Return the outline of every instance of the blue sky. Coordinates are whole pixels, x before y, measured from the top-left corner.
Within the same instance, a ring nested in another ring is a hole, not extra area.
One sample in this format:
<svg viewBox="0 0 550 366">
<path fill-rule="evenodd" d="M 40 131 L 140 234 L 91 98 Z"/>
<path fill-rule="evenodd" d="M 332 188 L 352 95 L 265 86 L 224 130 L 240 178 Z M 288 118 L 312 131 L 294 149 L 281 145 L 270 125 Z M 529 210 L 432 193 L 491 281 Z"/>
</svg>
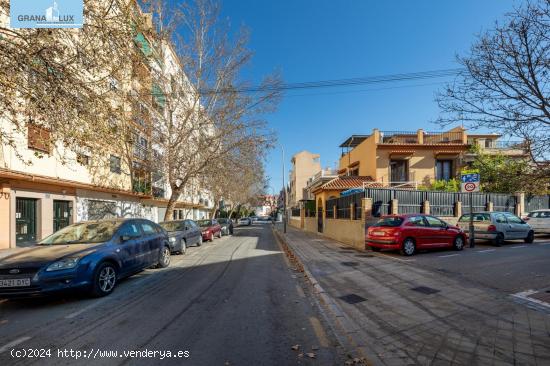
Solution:
<svg viewBox="0 0 550 366">
<path fill-rule="evenodd" d="M 250 47 L 256 54 L 245 75 L 255 81 L 277 69 L 281 72 L 285 82 L 298 82 L 425 71 L 459 67 L 455 61 L 455 55 L 467 52 L 477 33 L 489 28 L 508 11 L 521 3 L 517 0 L 462 0 L 458 1 L 424 0 L 407 1 L 331 0 L 227 0 L 222 2 L 223 15 L 230 18 L 232 26 L 246 25 L 251 31 Z M 432 123 L 439 112 L 433 96 L 444 79 L 434 79 L 396 84 L 294 91 L 286 94 L 276 113 L 266 116 L 271 128 L 277 131 L 280 145 L 285 147 L 287 178 L 291 155 L 304 149 L 321 154 L 322 166 L 334 166 L 340 154 L 339 144 L 352 134 L 368 134 L 375 127 L 385 130 L 415 130 L 419 128 L 438 130 L 438 126 Z M 271 186 L 277 194 L 282 185 L 282 165 L 280 149 L 275 149 L 268 155 L 267 168 Z"/>
</svg>

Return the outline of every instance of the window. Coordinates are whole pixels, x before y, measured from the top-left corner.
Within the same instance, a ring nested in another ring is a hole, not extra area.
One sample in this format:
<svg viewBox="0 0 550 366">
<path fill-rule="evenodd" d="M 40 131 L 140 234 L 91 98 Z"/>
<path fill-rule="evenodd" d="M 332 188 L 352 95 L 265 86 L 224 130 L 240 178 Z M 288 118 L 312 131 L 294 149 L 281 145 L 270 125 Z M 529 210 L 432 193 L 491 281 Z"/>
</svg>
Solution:
<svg viewBox="0 0 550 366">
<path fill-rule="evenodd" d="M 50 131 L 45 128 L 39 126 L 34 124 L 28 124 L 28 148 L 44 152 L 50 154 Z"/>
<path fill-rule="evenodd" d="M 89 165 L 89 156 L 86 155 L 81 153 L 77 153 L 76 160 L 80 165 L 87 166 Z"/>
<path fill-rule="evenodd" d="M 145 222 L 142 222 L 141 225 L 143 231 L 145 235 L 152 235 L 157 233 L 157 231 L 153 225 L 149 223 Z"/>
<path fill-rule="evenodd" d="M 112 155 L 110 157 L 110 171 L 114 173 L 119 174 L 121 173 L 121 161 L 120 157 L 119 157 Z"/>
<path fill-rule="evenodd" d="M 442 180 L 447 181 L 453 178 L 452 167 L 452 160 L 437 160 L 436 163 L 436 179 L 438 180 Z"/>
<path fill-rule="evenodd" d="M 127 222 L 120 228 L 119 233 L 120 236 L 125 236 L 136 237 L 140 236 L 140 232 L 138 226 L 135 222 Z"/>
<path fill-rule="evenodd" d="M 439 219 L 435 217 L 431 216 L 425 216 L 425 218 L 427 221 L 429 226 L 432 227 L 445 227 L 447 226 L 446 223 Z"/>
<path fill-rule="evenodd" d="M 357 168 L 353 169 L 349 170 L 349 171 L 348 175 L 351 176 L 359 176 L 359 168 Z"/>
<path fill-rule="evenodd" d="M 506 212 L 506 217 L 509 223 L 516 223 L 520 224 L 524 222 L 521 219 L 514 215 L 507 213 Z"/>
<path fill-rule="evenodd" d="M 505 223 L 507 222 L 506 217 L 502 214 L 496 214 L 495 217 L 495 222 L 498 223 Z"/>
<path fill-rule="evenodd" d="M 409 223 L 413 226 L 423 226 L 421 227 L 427 226 L 425 221 L 423 217 L 421 216 L 414 216 L 409 218 Z"/>
</svg>

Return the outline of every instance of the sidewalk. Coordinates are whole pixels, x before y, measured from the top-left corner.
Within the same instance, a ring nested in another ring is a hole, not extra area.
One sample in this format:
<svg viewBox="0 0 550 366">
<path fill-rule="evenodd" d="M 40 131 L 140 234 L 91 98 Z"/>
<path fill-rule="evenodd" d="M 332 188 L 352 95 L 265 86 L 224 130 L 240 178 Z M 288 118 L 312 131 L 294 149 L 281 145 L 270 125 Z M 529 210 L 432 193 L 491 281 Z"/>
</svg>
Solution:
<svg viewBox="0 0 550 366">
<path fill-rule="evenodd" d="M 392 258 L 371 252 L 361 253 L 329 239 L 288 227 L 286 235 L 279 232 L 320 286 L 322 294 L 333 302 L 333 314 L 373 364 L 402 365 L 550 365 L 550 314 L 531 309 L 515 302 L 507 295 L 463 281 L 459 281 L 444 274 L 420 268 L 406 259 Z"/>
</svg>

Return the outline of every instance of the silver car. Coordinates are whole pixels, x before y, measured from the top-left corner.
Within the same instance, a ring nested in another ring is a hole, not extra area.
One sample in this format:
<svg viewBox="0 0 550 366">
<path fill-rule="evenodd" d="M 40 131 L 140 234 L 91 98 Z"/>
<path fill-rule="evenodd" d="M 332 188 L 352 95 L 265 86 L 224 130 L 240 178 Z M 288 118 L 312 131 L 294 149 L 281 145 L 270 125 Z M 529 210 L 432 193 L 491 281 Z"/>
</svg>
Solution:
<svg viewBox="0 0 550 366">
<path fill-rule="evenodd" d="M 535 210 L 527 214 L 523 219 L 524 221 L 528 221 L 529 225 L 538 233 L 550 234 L 550 209 L 541 209 L 539 210 Z"/>
<path fill-rule="evenodd" d="M 532 243 L 534 240 L 534 231 L 532 227 L 520 218 L 508 212 L 475 212 L 473 215 L 475 239 L 480 239 L 491 240 L 495 246 L 501 246 L 505 240 L 516 239 L 522 239 L 527 243 Z M 470 214 L 464 214 L 459 219 L 457 225 L 464 230 L 468 236 L 469 230 Z"/>
</svg>

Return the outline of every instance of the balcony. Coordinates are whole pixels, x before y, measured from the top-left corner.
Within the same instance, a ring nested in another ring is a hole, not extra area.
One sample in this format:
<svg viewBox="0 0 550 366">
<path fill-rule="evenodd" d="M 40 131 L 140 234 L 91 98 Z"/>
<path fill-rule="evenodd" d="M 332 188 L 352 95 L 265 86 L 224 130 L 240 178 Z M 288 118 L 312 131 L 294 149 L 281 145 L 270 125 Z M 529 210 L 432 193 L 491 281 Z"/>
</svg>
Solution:
<svg viewBox="0 0 550 366">
<path fill-rule="evenodd" d="M 146 146 L 143 146 L 138 144 L 134 144 L 133 151 L 133 156 L 143 161 L 148 160 L 148 150 Z"/>
<path fill-rule="evenodd" d="M 431 132 L 428 132 L 421 130 L 415 131 L 381 131 L 375 130 L 374 133 L 375 139 L 378 135 L 378 144 L 412 145 L 465 145 L 464 137 L 466 132 L 462 131 Z"/>
</svg>

